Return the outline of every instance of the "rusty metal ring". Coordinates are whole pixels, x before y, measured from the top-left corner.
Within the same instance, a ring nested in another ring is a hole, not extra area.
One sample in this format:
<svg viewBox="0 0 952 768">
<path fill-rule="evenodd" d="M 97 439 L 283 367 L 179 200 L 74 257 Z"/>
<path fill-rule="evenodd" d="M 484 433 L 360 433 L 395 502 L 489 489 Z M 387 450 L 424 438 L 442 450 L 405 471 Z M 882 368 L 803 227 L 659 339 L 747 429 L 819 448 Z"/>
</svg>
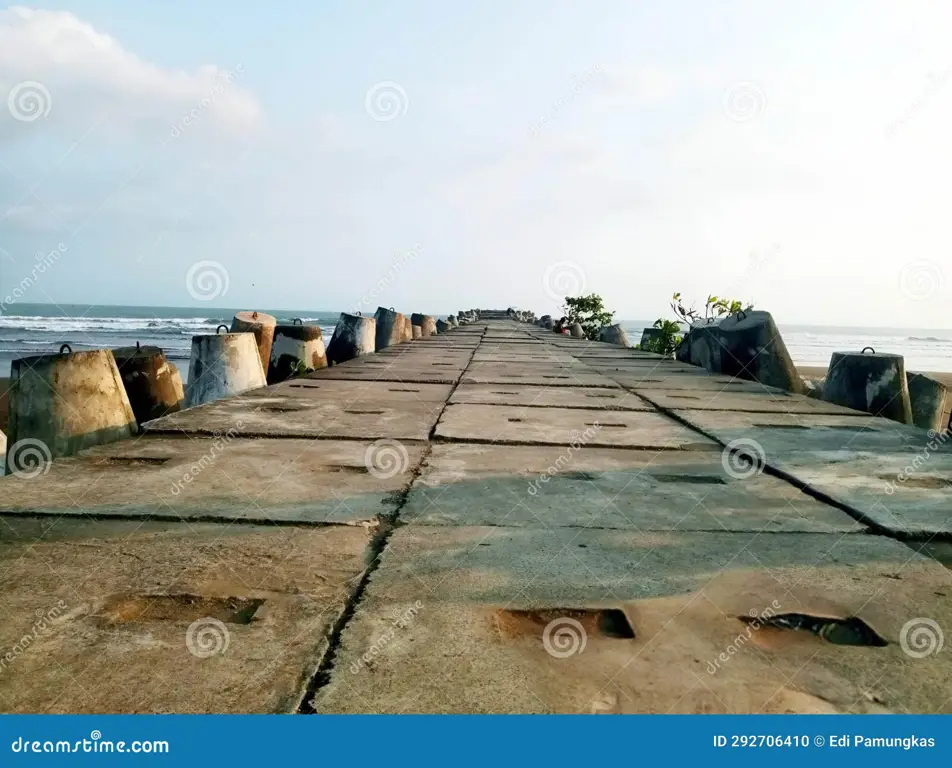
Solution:
<svg viewBox="0 0 952 768">
<path fill-rule="evenodd" d="M 292 319 L 292 325 L 303 325 L 303 320 L 300 318 L 296 318 Z"/>
<path fill-rule="evenodd" d="M 875 350 L 871 346 L 867 346 L 862 349 L 861 354 L 865 354 L 868 349 L 871 353 L 875 354 Z"/>
<path fill-rule="evenodd" d="M 70 345 L 66 343 L 61 345 L 59 350 L 59 354 L 70 353 L 73 351 Z"/>
<path fill-rule="evenodd" d="M 356 316 L 361 317 L 362 315 L 363 314 L 359 311 L 357 311 L 356 314 Z"/>
<path fill-rule="evenodd" d="M 227 334 L 228 330 L 228 326 L 224 324 L 220 324 L 216 329 L 216 334 L 218 334 L 222 328 L 224 328 Z"/>
<path fill-rule="evenodd" d="M 746 319 L 747 315 L 747 314 L 745 310 L 740 310 L 737 312 L 737 316 L 741 319 Z"/>
</svg>

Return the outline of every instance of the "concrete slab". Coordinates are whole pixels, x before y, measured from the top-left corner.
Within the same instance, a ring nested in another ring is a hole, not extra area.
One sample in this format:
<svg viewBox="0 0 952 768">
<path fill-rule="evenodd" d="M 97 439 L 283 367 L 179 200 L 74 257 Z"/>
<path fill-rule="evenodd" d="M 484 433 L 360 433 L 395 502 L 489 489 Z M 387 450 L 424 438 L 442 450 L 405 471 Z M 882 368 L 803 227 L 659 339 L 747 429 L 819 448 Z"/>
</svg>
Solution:
<svg viewBox="0 0 952 768">
<path fill-rule="evenodd" d="M 646 395 L 656 390 L 684 390 L 722 392 L 766 393 L 781 394 L 784 390 L 765 386 L 759 383 L 722 376 L 713 375 L 709 376 L 685 375 L 676 374 L 668 375 L 662 373 L 656 377 L 638 379 L 638 383 L 630 387 L 636 391 L 647 390 Z"/>
<path fill-rule="evenodd" d="M 851 508 L 890 535 L 902 537 L 927 538 L 952 534 L 952 454 L 936 452 L 927 448 L 920 454 L 852 451 L 816 451 L 786 454 L 774 462 L 775 467 L 800 482 Z"/>
<path fill-rule="evenodd" d="M 464 384 L 457 387 L 449 402 L 460 403 L 502 405 L 514 405 L 538 407 L 558 407 L 615 410 L 631 410 L 652 411 L 656 409 L 636 395 L 621 389 L 591 389 L 584 387 L 547 387 L 519 385 L 513 386 L 490 384 Z"/>
<path fill-rule="evenodd" d="M 641 451 L 582 448 L 443 444 L 434 446 L 400 514 L 403 522 L 431 525 L 486 525 L 549 528 L 561 527 L 612 528 L 635 530 L 754 531 L 855 532 L 866 530 L 846 513 L 815 500 L 784 481 L 752 471 L 747 477 L 727 474 L 720 455 L 703 452 Z"/>
<path fill-rule="evenodd" d="M 46 473 L 32 479 L 13 475 L 0 479 L 0 514 L 24 514 L 169 518 L 175 520 L 250 521 L 355 524 L 393 515 L 423 453 L 422 443 L 315 440 L 249 440 L 224 436 L 220 439 L 149 436 L 90 449 L 82 454 L 53 462 Z"/>
<path fill-rule="evenodd" d="M 353 618 L 344 631 L 333 675 L 314 700 L 318 712 L 622 712 L 627 713 L 948 712 L 952 656 L 938 652 L 914 658 L 902 651 L 909 622 L 934 621 L 939 627 L 952 625 L 949 572 L 888 538 L 861 535 L 697 533 L 675 534 L 567 529 L 548 530 L 409 526 L 394 534 Z M 836 645 L 813 634 L 749 623 L 787 614 L 857 616 L 888 643 L 883 647 Z"/>
<path fill-rule="evenodd" d="M 869 418 L 869 414 L 856 411 L 834 404 L 790 393 L 779 391 L 751 390 L 743 392 L 669 390 L 655 389 L 643 389 L 644 397 L 658 407 L 672 409 L 689 409 L 768 413 L 773 412 L 803 414 L 828 414 Z"/>
<path fill-rule="evenodd" d="M 0 567 L 5 576 L 0 592 L 5 618 L 0 629 L 0 642 L 6 654 L 0 685 L 0 711 L 19 713 L 292 713 L 303 694 L 306 682 L 327 649 L 329 634 L 364 566 L 368 532 L 346 527 L 311 529 L 169 523 L 7 520 L 0 531 Z"/>
<path fill-rule="evenodd" d="M 462 370 L 457 367 L 407 366 L 352 368 L 346 369 L 341 366 L 335 366 L 320 370 L 306 376 L 305 379 L 380 382 L 398 382 L 418 384 L 453 384 L 457 382 Z"/>
<path fill-rule="evenodd" d="M 146 432 L 159 434 L 178 433 L 201 435 L 230 432 L 237 436 L 277 437 L 350 438 L 426 440 L 452 388 L 447 385 L 380 381 L 352 381 L 346 384 L 330 385 L 330 380 L 314 376 L 188 409 L 147 423 L 143 427 Z"/>
<path fill-rule="evenodd" d="M 447 406 L 435 431 L 437 437 L 461 441 L 484 441 L 503 444 L 522 443 L 568 445 L 580 443 L 592 447 L 630 447 L 664 449 L 699 449 L 716 450 L 716 444 L 701 435 L 658 413 L 629 411 L 611 412 L 578 409 L 455 404 Z"/>
<path fill-rule="evenodd" d="M 611 379 L 579 366 L 570 368 L 562 366 L 557 367 L 535 366 L 536 370 L 531 369 L 526 365 L 514 363 L 494 366 L 473 364 L 465 371 L 460 379 L 460 383 L 473 384 L 499 384 L 556 387 L 581 387 L 618 389 L 619 385 Z"/>
<path fill-rule="evenodd" d="M 768 461 L 774 461 L 792 452 L 806 450 L 833 451 L 844 450 L 867 451 L 919 451 L 930 442 L 926 430 L 871 416 L 864 418 L 853 416 L 809 414 L 729 412 L 680 409 L 672 412 L 697 428 L 725 443 L 737 440 L 754 441 L 767 456 Z"/>
</svg>

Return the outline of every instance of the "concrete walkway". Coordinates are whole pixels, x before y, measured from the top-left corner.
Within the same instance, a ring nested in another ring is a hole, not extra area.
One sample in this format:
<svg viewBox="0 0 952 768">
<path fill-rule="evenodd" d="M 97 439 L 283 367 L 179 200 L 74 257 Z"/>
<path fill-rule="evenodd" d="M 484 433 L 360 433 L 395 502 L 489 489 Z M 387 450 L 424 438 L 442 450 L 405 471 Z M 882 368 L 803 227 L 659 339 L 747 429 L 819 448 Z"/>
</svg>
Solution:
<svg viewBox="0 0 952 768">
<path fill-rule="evenodd" d="M 32 712 L 950 712 L 951 656 L 938 642 L 952 627 L 952 579 L 946 567 L 920 551 L 949 539 L 951 440 L 833 406 L 626 349 L 574 339 L 506 320 L 490 320 L 396 347 L 295 380 L 150 422 L 144 436 L 55 462 L 44 476 L 0 480 L 0 607 L 1 710 Z"/>
</svg>

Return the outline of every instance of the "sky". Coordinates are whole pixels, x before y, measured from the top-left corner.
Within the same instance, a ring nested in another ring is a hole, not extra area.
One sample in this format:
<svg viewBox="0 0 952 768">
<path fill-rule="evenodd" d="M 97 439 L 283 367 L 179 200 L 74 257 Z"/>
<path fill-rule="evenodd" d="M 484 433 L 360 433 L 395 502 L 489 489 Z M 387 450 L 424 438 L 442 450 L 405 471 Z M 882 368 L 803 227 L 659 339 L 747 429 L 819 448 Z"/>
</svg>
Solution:
<svg viewBox="0 0 952 768">
<path fill-rule="evenodd" d="M 17 302 L 344 309 L 386 307 L 436 313 L 511 306 L 555 314 L 565 295 L 597 292 L 620 319 L 663 316 L 673 291 L 701 305 L 708 293 L 751 301 L 783 323 L 952 329 L 952 57 L 948 45 L 952 3 L 909 0 L 784 1 L 486 0 L 465 3 L 440 0 L 273 2 L 79 0 L 0 10 L 0 311 L 15 315 Z"/>
</svg>

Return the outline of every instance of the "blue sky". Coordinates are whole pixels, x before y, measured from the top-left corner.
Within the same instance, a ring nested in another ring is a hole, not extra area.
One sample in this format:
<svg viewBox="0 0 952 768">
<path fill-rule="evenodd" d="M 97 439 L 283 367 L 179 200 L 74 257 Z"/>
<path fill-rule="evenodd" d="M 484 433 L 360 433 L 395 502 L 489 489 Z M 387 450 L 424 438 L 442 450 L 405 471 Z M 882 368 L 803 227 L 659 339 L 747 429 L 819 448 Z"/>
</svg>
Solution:
<svg viewBox="0 0 952 768">
<path fill-rule="evenodd" d="M 0 298 L 19 287 L 22 302 L 341 308 L 367 303 L 440 313 L 489 304 L 554 312 L 563 293 L 598 291 L 621 318 L 664 315 L 672 291 L 702 300 L 709 292 L 754 300 L 781 322 L 949 328 L 952 300 L 952 144 L 952 58 L 944 35 L 952 26 L 952 6 L 942 2 L 534 2 L 274 2 L 264 6 L 219 2 L 92 2 L 87 0 L 0 11 L 0 121 Z M 61 246 L 66 250 L 40 275 L 35 257 Z"/>
</svg>

